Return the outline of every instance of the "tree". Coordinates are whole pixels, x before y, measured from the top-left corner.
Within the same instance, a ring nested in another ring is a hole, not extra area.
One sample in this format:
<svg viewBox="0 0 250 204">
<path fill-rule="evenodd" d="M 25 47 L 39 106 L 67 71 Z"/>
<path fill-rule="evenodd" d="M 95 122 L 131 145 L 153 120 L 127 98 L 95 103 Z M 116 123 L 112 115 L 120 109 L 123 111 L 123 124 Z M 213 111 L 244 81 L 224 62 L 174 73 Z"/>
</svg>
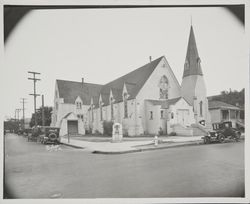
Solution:
<svg viewBox="0 0 250 204">
<path fill-rule="evenodd" d="M 51 121 L 52 107 L 45 106 L 44 109 L 45 125 L 46 126 L 50 126 Z M 36 115 L 37 121 L 37 125 L 43 126 L 42 125 L 42 107 L 41 107 L 37 110 Z M 33 112 L 32 117 L 30 123 L 30 127 L 33 127 L 35 125 L 35 121 L 34 114 Z"/>
<path fill-rule="evenodd" d="M 230 88 L 229 91 L 222 91 L 220 95 L 214 96 L 213 95 L 212 100 L 217 100 L 233 105 L 237 105 L 241 107 L 244 107 L 245 100 L 244 99 L 245 90 L 244 88 L 240 91 L 235 91 L 237 90 L 232 91 Z"/>
</svg>

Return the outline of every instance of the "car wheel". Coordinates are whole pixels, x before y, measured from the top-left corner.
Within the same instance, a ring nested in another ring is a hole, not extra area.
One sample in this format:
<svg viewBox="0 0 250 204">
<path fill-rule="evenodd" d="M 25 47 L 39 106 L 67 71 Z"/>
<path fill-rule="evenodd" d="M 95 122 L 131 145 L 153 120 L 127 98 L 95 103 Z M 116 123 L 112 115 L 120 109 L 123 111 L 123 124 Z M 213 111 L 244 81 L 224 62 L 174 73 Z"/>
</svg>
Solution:
<svg viewBox="0 0 250 204">
<path fill-rule="evenodd" d="M 222 135 L 219 135 L 218 139 L 220 143 L 223 143 L 225 140 L 225 136 L 221 134 Z"/>
<path fill-rule="evenodd" d="M 236 132 L 235 134 L 235 138 L 236 142 L 238 142 L 240 138 L 240 134 L 241 136 L 240 132 Z"/>
</svg>

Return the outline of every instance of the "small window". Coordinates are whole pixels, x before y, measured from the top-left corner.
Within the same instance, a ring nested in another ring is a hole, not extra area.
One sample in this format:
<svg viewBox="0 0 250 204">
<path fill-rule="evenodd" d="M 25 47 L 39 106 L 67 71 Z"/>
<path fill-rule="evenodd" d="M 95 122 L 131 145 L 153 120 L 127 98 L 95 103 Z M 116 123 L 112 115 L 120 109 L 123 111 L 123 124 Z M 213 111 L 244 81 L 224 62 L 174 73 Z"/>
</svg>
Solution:
<svg viewBox="0 0 250 204">
<path fill-rule="evenodd" d="M 153 120 L 153 111 L 150 111 L 150 120 Z"/>
<path fill-rule="evenodd" d="M 204 102 L 200 101 L 200 115 L 202 118 L 203 114 L 203 103 Z"/>
<path fill-rule="evenodd" d="M 174 114 L 175 113 L 171 112 L 171 119 L 174 119 Z"/>
<path fill-rule="evenodd" d="M 161 119 L 165 118 L 164 117 L 164 112 L 165 111 L 161 110 L 160 115 L 161 115 Z"/>
<path fill-rule="evenodd" d="M 76 102 L 76 105 L 77 109 L 81 109 L 82 107 L 82 106 L 81 102 Z"/>
</svg>

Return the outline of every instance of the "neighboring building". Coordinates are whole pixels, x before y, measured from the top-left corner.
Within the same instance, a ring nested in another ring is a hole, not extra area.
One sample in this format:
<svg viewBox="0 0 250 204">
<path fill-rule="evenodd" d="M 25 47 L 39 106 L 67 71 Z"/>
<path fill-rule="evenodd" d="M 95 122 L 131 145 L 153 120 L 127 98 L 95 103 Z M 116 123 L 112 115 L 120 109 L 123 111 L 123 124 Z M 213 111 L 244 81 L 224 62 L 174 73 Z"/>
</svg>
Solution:
<svg viewBox="0 0 250 204">
<path fill-rule="evenodd" d="M 208 102 L 209 106 L 209 110 L 211 117 L 211 122 L 213 123 L 217 123 L 227 121 L 231 121 L 234 128 L 237 127 L 243 127 L 244 125 L 244 118 L 240 117 L 242 116 L 241 112 L 244 110 L 239 107 L 220 101 L 210 100 Z"/>
<path fill-rule="evenodd" d="M 206 88 L 200 64 L 201 61 L 199 57 L 192 25 L 191 27 L 184 69 L 183 79 L 181 87 L 175 76 L 165 57 L 165 55 L 119 78 L 104 85 L 100 85 L 81 82 L 75 82 L 60 80 L 56 80 L 55 90 L 54 107 L 51 125 L 56 126 L 61 128 L 60 135 L 71 134 L 83 134 L 87 131 L 91 133 L 103 133 L 103 121 L 109 121 L 121 123 L 123 127 L 123 134 L 131 136 L 149 134 L 158 134 L 160 130 L 165 134 L 173 132 L 182 135 L 189 135 L 200 134 L 200 131 L 204 131 L 200 121 L 205 122 L 204 128 L 209 128 L 211 124 L 206 95 Z"/>
</svg>

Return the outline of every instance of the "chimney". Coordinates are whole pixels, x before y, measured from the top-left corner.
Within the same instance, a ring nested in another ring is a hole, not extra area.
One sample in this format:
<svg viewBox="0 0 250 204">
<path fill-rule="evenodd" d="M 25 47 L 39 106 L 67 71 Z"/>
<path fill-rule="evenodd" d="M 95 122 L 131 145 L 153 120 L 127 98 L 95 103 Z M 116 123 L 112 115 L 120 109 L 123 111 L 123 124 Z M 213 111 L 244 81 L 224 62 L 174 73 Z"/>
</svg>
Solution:
<svg viewBox="0 0 250 204">
<path fill-rule="evenodd" d="M 149 56 L 150 63 L 152 60 L 152 56 Z"/>
</svg>

